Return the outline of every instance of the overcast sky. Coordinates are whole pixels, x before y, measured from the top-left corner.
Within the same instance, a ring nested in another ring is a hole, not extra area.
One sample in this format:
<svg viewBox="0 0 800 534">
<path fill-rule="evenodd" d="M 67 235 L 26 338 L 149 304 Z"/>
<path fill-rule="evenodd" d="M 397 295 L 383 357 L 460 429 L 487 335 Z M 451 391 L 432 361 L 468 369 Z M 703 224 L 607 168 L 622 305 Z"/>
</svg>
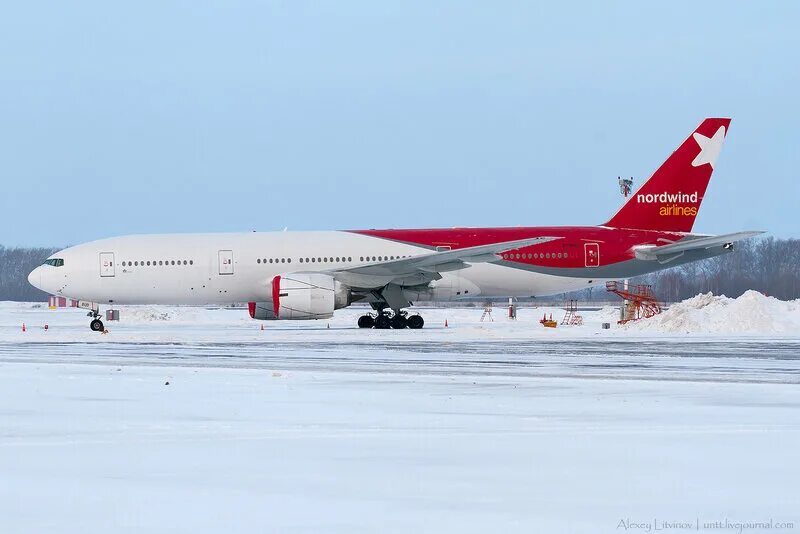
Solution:
<svg viewBox="0 0 800 534">
<path fill-rule="evenodd" d="M 800 96 L 800 2 L 592 2 L 309 2 L 294 0 L 273 3 L 170 1 L 150 2 L 17 2 L 6 5 L 0 20 L 0 245 L 66 245 L 126 233 L 374 228 L 393 227 L 600 224 L 621 204 L 616 175 L 634 175 L 638 187 L 705 116 L 732 116 L 733 122 L 694 230 L 711 233 L 763 228 L 780 237 L 800 237 L 798 166 L 798 100 Z"/>
</svg>

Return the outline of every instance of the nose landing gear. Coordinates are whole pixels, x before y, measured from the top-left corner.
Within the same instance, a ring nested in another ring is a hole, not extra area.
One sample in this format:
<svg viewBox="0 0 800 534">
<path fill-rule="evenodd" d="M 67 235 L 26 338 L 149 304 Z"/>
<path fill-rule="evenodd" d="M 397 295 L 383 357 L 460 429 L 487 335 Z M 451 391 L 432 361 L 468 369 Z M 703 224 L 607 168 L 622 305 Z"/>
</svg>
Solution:
<svg viewBox="0 0 800 534">
<path fill-rule="evenodd" d="M 100 315 L 98 311 L 92 311 L 86 314 L 94 319 L 90 323 L 90 330 L 97 332 L 104 332 L 104 326 L 103 322 L 99 319 Z"/>
</svg>

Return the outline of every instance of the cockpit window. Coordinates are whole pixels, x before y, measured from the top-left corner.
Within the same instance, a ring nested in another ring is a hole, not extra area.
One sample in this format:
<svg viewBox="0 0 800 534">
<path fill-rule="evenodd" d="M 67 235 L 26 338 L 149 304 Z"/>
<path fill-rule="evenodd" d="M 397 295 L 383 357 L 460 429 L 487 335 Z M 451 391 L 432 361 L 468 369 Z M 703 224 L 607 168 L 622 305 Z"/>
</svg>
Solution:
<svg viewBox="0 0 800 534">
<path fill-rule="evenodd" d="M 59 258 L 53 258 L 45 260 L 44 264 L 56 267 L 60 267 L 64 265 L 64 260 Z"/>
</svg>

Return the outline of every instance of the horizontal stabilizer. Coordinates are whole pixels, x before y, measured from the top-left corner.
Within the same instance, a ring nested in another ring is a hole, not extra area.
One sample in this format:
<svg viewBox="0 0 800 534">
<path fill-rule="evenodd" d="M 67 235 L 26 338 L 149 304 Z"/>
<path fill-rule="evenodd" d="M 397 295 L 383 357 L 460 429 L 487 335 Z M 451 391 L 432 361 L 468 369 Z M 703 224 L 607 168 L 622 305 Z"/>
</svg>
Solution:
<svg viewBox="0 0 800 534">
<path fill-rule="evenodd" d="M 694 250 L 703 250 L 729 244 L 756 236 L 765 233 L 762 231 L 745 231 L 735 233 L 716 236 L 692 237 L 688 237 L 680 241 L 660 246 L 641 246 L 635 248 L 636 258 L 644 260 L 652 260 L 671 259 L 687 251 Z"/>
</svg>

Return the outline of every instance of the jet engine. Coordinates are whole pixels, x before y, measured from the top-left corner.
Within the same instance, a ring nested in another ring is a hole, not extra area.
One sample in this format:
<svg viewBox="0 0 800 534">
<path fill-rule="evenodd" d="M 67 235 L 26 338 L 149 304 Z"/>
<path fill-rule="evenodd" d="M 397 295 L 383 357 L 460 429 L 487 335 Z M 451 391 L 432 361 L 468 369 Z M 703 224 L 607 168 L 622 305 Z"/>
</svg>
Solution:
<svg viewBox="0 0 800 534">
<path fill-rule="evenodd" d="M 343 308 L 350 304 L 350 292 L 348 288 L 326 273 L 289 273 L 273 277 L 271 284 L 271 300 L 264 302 L 248 302 L 249 313 L 253 319 L 264 320 L 288 320 L 321 319 L 331 318 L 335 309 Z"/>
</svg>

